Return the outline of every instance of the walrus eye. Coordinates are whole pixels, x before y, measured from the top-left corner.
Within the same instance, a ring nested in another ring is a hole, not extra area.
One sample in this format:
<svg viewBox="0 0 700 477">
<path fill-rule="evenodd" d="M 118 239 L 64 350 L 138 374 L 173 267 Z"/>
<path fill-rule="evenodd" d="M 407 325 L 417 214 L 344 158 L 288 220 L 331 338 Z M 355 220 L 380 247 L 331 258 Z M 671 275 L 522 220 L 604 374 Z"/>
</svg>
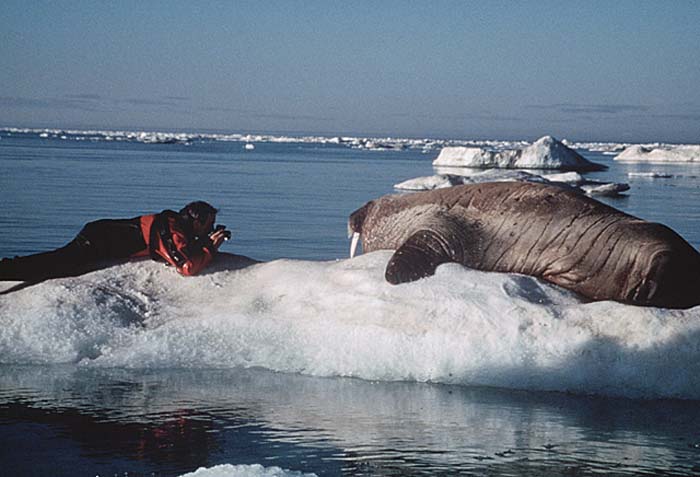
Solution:
<svg viewBox="0 0 700 477">
<path fill-rule="evenodd" d="M 350 247 L 350 258 L 354 258 L 359 240 L 360 239 L 360 235 L 357 231 L 352 234 L 352 239 Z"/>
</svg>

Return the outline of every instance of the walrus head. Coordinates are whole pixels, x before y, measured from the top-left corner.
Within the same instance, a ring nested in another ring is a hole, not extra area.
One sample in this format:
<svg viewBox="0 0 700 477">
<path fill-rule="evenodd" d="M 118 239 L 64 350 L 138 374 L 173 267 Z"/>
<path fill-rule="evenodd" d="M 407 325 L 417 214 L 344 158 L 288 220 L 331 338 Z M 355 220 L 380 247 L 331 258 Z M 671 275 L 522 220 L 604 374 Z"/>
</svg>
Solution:
<svg viewBox="0 0 700 477">
<path fill-rule="evenodd" d="M 369 201 L 363 206 L 352 213 L 348 220 L 348 238 L 352 238 L 350 250 L 350 257 L 353 258 L 355 254 L 358 243 L 361 237 L 363 225 L 369 212 L 374 205 L 374 201 Z"/>
</svg>

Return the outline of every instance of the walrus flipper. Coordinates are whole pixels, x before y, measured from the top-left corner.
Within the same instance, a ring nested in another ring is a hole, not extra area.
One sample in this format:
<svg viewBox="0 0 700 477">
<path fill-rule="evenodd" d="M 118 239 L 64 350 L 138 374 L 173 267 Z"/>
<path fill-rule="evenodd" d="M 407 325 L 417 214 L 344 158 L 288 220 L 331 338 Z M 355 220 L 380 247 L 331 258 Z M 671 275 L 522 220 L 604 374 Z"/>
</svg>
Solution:
<svg viewBox="0 0 700 477">
<path fill-rule="evenodd" d="M 450 262 L 465 263 L 465 249 L 469 241 L 469 227 L 461 220 L 444 215 L 432 223 L 429 227 L 421 228 L 410 236 L 393 254 L 386 267 L 385 278 L 390 284 L 397 284 L 409 282 L 433 275 L 438 265 Z"/>
</svg>

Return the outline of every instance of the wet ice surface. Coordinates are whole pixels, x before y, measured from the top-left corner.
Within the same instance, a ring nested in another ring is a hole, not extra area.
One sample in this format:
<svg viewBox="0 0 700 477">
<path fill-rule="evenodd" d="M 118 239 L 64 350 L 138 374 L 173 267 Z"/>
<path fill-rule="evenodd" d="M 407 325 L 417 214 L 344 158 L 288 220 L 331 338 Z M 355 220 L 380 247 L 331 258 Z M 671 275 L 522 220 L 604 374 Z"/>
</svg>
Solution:
<svg viewBox="0 0 700 477">
<path fill-rule="evenodd" d="M 612 302 L 582 303 L 574 294 L 528 276 L 475 271 L 453 263 L 439 266 L 435 276 L 397 287 L 386 283 L 383 270 L 392 252 L 381 251 L 335 262 L 280 260 L 241 267 L 234 256 L 202 276 L 185 278 L 160 264 L 148 260 L 120 265 L 78 277 L 52 280 L 1 297 L 0 355 L 6 364 L 48 364 L 71 363 L 89 367 L 146 368 L 218 368 L 251 367 L 323 377 L 341 376 L 386 381 L 412 381 L 631 397 L 700 399 L 700 306 L 689 310 L 668 310 L 630 306 Z"/>
</svg>

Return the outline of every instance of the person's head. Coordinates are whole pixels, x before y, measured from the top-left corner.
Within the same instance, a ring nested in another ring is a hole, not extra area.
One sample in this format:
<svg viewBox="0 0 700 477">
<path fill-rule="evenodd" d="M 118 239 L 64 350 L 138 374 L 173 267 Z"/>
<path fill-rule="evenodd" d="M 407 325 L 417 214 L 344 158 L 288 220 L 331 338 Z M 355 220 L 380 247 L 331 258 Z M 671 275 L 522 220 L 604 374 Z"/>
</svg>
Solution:
<svg viewBox="0 0 700 477">
<path fill-rule="evenodd" d="M 196 201 L 188 204 L 183 208 L 181 209 L 179 213 L 182 218 L 191 225 L 195 235 L 206 235 L 212 230 L 218 210 L 206 202 L 202 201 Z"/>
</svg>

